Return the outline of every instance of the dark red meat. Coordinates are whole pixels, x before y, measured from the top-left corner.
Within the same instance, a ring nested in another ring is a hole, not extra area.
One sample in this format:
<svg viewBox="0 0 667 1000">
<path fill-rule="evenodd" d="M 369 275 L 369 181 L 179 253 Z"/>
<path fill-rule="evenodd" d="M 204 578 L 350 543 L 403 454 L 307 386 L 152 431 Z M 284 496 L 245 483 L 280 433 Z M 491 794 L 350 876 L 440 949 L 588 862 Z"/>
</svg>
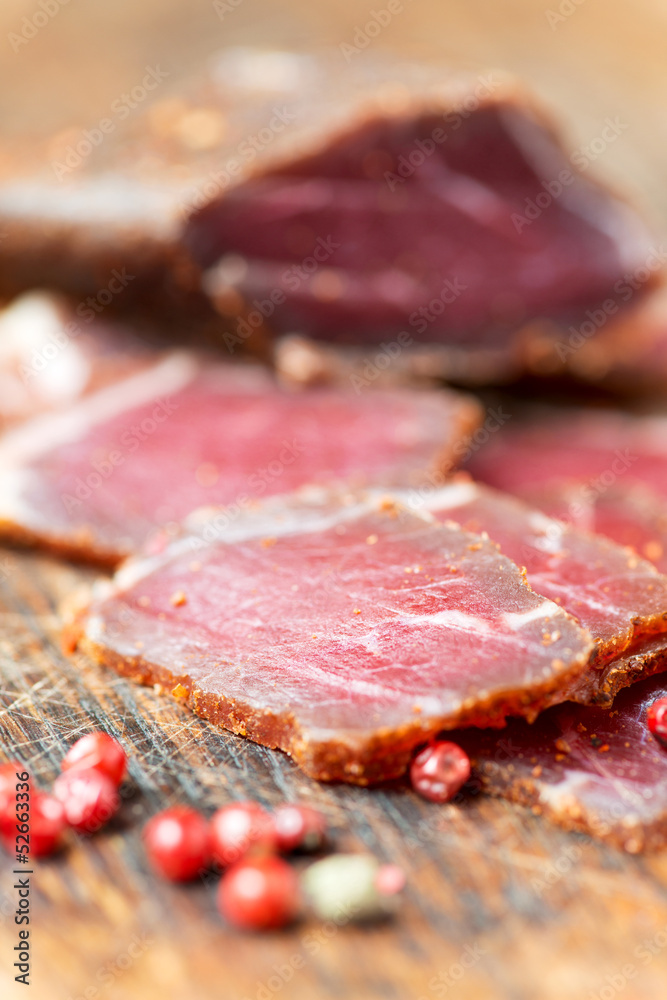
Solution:
<svg viewBox="0 0 667 1000">
<path fill-rule="evenodd" d="M 612 711 L 564 703 L 545 712 L 533 726 L 515 720 L 500 734 L 464 729 L 451 735 L 471 756 L 474 774 L 485 790 L 528 805 L 567 829 L 580 830 L 609 841 L 632 853 L 667 845 L 667 753 L 649 732 L 646 715 L 651 703 L 667 693 L 665 676 L 655 676 L 620 693 Z"/>
<path fill-rule="evenodd" d="M 560 607 L 531 591 L 517 567 L 484 538 L 405 510 L 391 500 L 328 499 L 318 490 L 307 495 L 277 499 L 244 511 L 231 523 L 225 512 L 203 512 L 190 518 L 189 531 L 157 556 L 133 559 L 96 595 L 83 621 L 83 645 L 95 658 L 144 683 L 161 685 L 204 717 L 266 745 L 286 750 L 310 775 L 322 779 L 366 783 L 402 774 L 415 747 L 443 729 L 462 724 L 498 725 L 508 713 L 532 715 L 589 662 L 591 639 Z"/>
<path fill-rule="evenodd" d="M 559 334 L 611 299 L 624 306 L 618 283 L 644 265 L 653 239 L 631 208 L 579 169 L 535 102 L 502 73 L 455 75 L 442 66 L 412 65 L 370 51 L 341 69 L 340 54 L 269 53 L 244 49 L 224 52 L 175 95 L 159 92 L 71 168 L 77 138 L 50 137 L 20 158 L 7 158 L 0 187 L 0 298 L 37 286 L 62 289 L 79 299 L 105 294 L 116 270 L 129 277 L 104 307 L 110 311 L 158 316 L 182 334 L 185 315 L 189 339 L 202 334 L 219 346 L 223 333 L 234 350 L 264 347 L 272 332 L 298 332 L 335 343 L 374 344 L 406 332 L 412 344 L 447 346 L 437 370 L 477 383 L 513 379 L 525 368 L 522 341 L 556 322 Z"/>
<path fill-rule="evenodd" d="M 585 311 L 616 295 L 615 285 L 646 258 L 649 240 L 622 204 L 575 169 L 549 127 L 532 108 L 502 87 L 487 93 L 463 116 L 447 99 L 413 104 L 354 122 L 319 149 L 258 173 L 194 214 L 185 231 L 186 246 L 202 267 L 221 261 L 205 285 L 224 309 L 240 293 L 251 313 L 281 332 L 299 331 L 319 339 L 347 343 L 374 343 L 408 330 L 415 343 L 447 343 L 486 349 L 509 344 L 514 330 L 536 319 L 550 319 L 567 324 L 584 318 Z M 247 316 L 239 322 L 242 335 L 248 324 Z"/>
<path fill-rule="evenodd" d="M 202 504 L 224 504 L 230 521 L 256 500 L 309 483 L 330 484 L 345 480 L 351 485 L 435 482 L 464 456 L 468 436 L 480 419 L 476 402 L 446 391 L 419 393 L 403 390 L 358 393 L 326 390 L 292 394 L 278 389 L 268 374 L 258 368 L 207 363 L 194 356 L 174 353 L 145 370 L 98 392 L 58 415 L 38 418 L 5 435 L 0 444 L 0 534 L 5 538 L 36 542 L 72 556 L 114 562 L 138 548 L 158 526 L 172 525 Z"/>
<path fill-rule="evenodd" d="M 568 519 L 576 522 L 590 504 L 607 495 L 611 489 L 638 484 L 650 490 L 662 500 L 667 501 L 667 416 L 638 416 L 622 411 L 549 410 L 545 408 L 508 422 L 475 453 L 468 467 L 476 479 L 511 493 L 523 495 L 556 487 L 570 489 Z"/>
<path fill-rule="evenodd" d="M 611 678 L 603 668 L 657 634 L 662 634 L 661 643 L 667 644 L 667 580 L 649 563 L 603 537 L 581 532 L 510 496 L 466 480 L 461 480 L 441 489 L 415 492 L 408 497 L 413 506 L 422 506 L 441 520 L 453 520 L 469 531 L 487 533 L 505 555 L 526 569 L 528 582 L 535 591 L 556 602 L 588 629 L 595 641 L 588 672 L 575 680 L 570 697 L 587 702 L 608 696 Z M 617 661 L 612 671 L 615 690 L 622 686 L 623 674 Z M 637 678 L 628 664 L 628 683 Z M 543 641 L 547 646 L 552 639 L 546 633 Z"/>
</svg>

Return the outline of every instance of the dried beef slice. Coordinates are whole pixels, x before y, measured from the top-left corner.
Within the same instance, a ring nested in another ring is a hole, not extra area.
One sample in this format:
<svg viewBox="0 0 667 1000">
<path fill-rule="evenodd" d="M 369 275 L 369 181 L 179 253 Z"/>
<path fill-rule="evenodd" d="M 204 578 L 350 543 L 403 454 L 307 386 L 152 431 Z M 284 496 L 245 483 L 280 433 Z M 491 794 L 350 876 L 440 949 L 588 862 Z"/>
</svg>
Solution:
<svg viewBox="0 0 667 1000">
<path fill-rule="evenodd" d="M 101 584 L 82 622 L 82 646 L 96 659 L 143 683 L 161 685 L 205 718 L 266 745 L 286 750 L 311 777 L 364 784 L 401 775 L 415 747 L 442 729 L 462 724 L 501 725 L 507 714 L 534 716 L 554 691 L 585 669 L 592 647 L 590 637 L 561 607 L 530 590 L 520 570 L 487 539 L 406 510 L 393 501 L 348 497 L 336 500 L 318 493 L 270 500 L 234 515 L 224 508 L 203 511 L 188 520 L 189 531 L 157 555 L 134 558 L 122 567 L 111 584 Z"/>
</svg>

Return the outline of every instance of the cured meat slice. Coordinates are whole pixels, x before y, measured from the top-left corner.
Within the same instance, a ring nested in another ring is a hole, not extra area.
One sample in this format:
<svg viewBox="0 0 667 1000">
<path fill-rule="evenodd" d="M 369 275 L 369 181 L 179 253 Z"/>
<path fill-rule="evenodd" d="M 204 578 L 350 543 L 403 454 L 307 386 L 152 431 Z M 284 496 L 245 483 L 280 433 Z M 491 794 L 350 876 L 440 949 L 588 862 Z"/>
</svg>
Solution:
<svg viewBox="0 0 667 1000">
<path fill-rule="evenodd" d="M 642 485 L 617 482 L 603 493 L 588 491 L 583 497 L 581 485 L 554 485 L 542 490 L 532 491 L 526 496 L 542 510 L 562 521 L 571 523 L 583 530 L 603 535 L 623 545 L 630 546 L 639 554 L 650 561 L 663 573 L 667 573 L 667 503 L 648 488 Z"/>
<path fill-rule="evenodd" d="M 462 730 L 451 735 L 472 756 L 474 777 L 486 791 L 532 807 L 566 829 L 584 831 L 634 853 L 667 845 L 667 753 L 650 734 L 646 721 L 647 710 L 655 699 L 667 695 L 667 679 L 659 675 L 634 685 L 619 695 L 612 711 L 564 703 L 543 713 L 534 726 L 515 720 L 500 735 L 479 730 Z"/>
<path fill-rule="evenodd" d="M 409 330 L 414 342 L 449 343 L 488 349 L 509 342 L 511 332 L 532 319 L 575 320 L 594 299 L 598 307 L 613 291 L 638 243 L 628 224 L 627 212 L 574 170 L 548 126 L 513 94 L 505 90 L 485 97 L 464 119 L 444 99 L 369 117 L 317 151 L 253 176 L 192 216 L 184 236 L 194 258 L 205 266 L 223 258 L 206 285 L 223 302 L 237 292 L 257 310 L 269 291 L 279 291 L 269 304 L 272 327 L 283 332 L 297 330 L 323 340 L 352 343 L 376 342 Z M 526 204 L 544 194 L 550 178 L 566 172 L 570 181 L 544 212 L 525 218 Z M 620 224 L 624 237 L 611 236 L 611 217 Z"/>
<path fill-rule="evenodd" d="M 525 496 L 528 492 L 566 486 L 572 490 L 571 518 L 576 520 L 585 506 L 619 485 L 624 488 L 636 484 L 649 489 L 662 500 L 667 500 L 667 416 L 639 416 L 619 411 L 545 410 L 531 412 L 506 424 L 481 448 L 477 450 L 468 467 L 476 479 L 511 493 Z M 574 496 L 579 487 L 579 497 Z"/>
<path fill-rule="evenodd" d="M 645 262 L 652 239 L 628 205 L 575 169 L 549 122 L 513 81 L 496 74 L 459 78 L 448 73 L 367 56 L 341 74 L 339 60 L 247 51 L 225 54 L 208 74 L 186 86 L 181 101 L 170 98 L 132 116 L 74 170 L 67 165 L 67 149 L 54 158 L 54 142 L 35 162 L 51 162 L 51 178 L 26 176 L 24 167 L 0 189 L 0 295 L 41 283 L 84 296 L 104 291 L 115 270 L 130 276 L 108 308 L 191 314 L 190 336 L 200 324 L 216 328 L 207 295 L 216 303 L 229 345 L 247 348 L 261 334 L 296 331 L 336 343 L 377 343 L 405 332 L 415 343 L 452 344 L 463 358 L 478 349 L 493 382 L 514 366 L 517 329 L 549 320 L 566 325 L 584 320 L 587 310 L 600 308 L 621 278 Z M 498 354 L 499 373 L 487 363 Z M 202 281 L 202 271 L 219 264 Z"/>
<path fill-rule="evenodd" d="M 667 637 L 664 633 L 641 639 L 622 655 L 612 660 L 605 665 L 595 679 L 594 687 L 585 676 L 574 682 L 568 694 L 569 700 L 584 703 L 592 703 L 608 709 L 611 708 L 618 692 L 642 679 L 667 670 Z"/>
<path fill-rule="evenodd" d="M 89 306 L 74 310 L 63 300 L 47 292 L 30 292 L 16 300 L 0 312 L 0 430 L 43 412 L 60 410 L 105 385 L 109 385 L 154 363 L 156 354 L 124 327 L 101 322 Z"/>
<path fill-rule="evenodd" d="M 442 390 L 423 393 L 401 390 L 358 393 L 327 390 L 291 394 L 278 388 L 263 368 L 216 364 L 194 355 L 172 353 L 149 368 L 92 395 L 62 413 L 34 419 L 7 433 L 0 442 L 0 534 L 6 539 L 39 543 L 70 556 L 112 563 L 138 548 L 158 525 L 174 524 L 201 504 L 226 504 L 230 519 L 256 499 L 311 483 L 417 483 L 441 478 L 466 451 L 466 440 L 481 418 L 476 401 Z"/>
<path fill-rule="evenodd" d="M 526 569 L 528 582 L 535 591 L 556 602 L 577 619 L 591 634 L 595 641 L 588 672 L 576 681 L 576 700 L 592 701 L 603 678 L 602 668 L 648 637 L 662 633 L 662 642 L 667 643 L 667 578 L 658 573 L 653 565 L 603 537 L 581 532 L 510 496 L 462 479 L 448 486 L 411 495 L 413 504 L 422 505 L 438 518 L 456 520 L 465 530 L 487 533 L 505 555 Z M 620 672 L 616 665 L 616 683 L 620 685 Z M 547 646 L 552 638 L 546 633 L 543 640 Z"/>
<path fill-rule="evenodd" d="M 658 416 L 642 417 L 616 412 L 567 411 L 560 414 L 544 411 L 529 422 L 505 426 L 476 453 L 469 467 L 481 479 L 525 498 L 558 519 L 561 531 L 571 532 L 572 527 L 602 535 L 624 546 L 631 546 L 639 556 L 653 563 L 663 573 L 667 567 L 667 419 Z M 593 688 L 582 681 L 570 694 L 573 699 L 609 705 L 618 690 L 641 676 L 667 669 L 667 648 L 658 637 L 645 643 L 640 637 L 626 655 L 621 655 L 598 674 Z"/>
<path fill-rule="evenodd" d="M 277 499 L 244 511 L 231 522 L 222 511 L 204 511 L 190 517 L 188 531 L 156 556 L 131 559 L 95 597 L 83 621 L 83 646 L 94 658 L 145 684 L 160 684 L 200 715 L 263 744 L 285 750 L 312 777 L 364 784 L 402 774 L 414 747 L 439 730 L 461 724 L 499 725 L 507 713 L 534 715 L 548 696 L 585 668 L 591 649 L 590 636 L 558 606 L 530 590 L 518 568 L 487 539 L 408 511 L 391 500 L 345 498 L 336 502 L 318 493 Z M 545 632 L 554 638 L 548 647 L 542 642 Z"/>
</svg>

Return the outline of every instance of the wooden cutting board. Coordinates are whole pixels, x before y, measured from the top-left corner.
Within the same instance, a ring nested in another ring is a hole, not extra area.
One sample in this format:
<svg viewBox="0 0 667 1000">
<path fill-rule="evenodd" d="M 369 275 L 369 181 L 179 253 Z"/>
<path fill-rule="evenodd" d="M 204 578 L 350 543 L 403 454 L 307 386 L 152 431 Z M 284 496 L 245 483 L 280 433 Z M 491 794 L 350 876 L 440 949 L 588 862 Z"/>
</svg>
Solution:
<svg viewBox="0 0 667 1000">
<path fill-rule="evenodd" d="M 553 828 L 529 811 L 481 797 L 459 807 L 428 804 L 403 787 L 369 790 L 321 785 L 304 777 L 288 758 L 211 727 L 172 700 L 120 678 L 80 657 L 69 661 L 59 648 L 57 604 L 93 575 L 40 557 L 11 552 L 0 561 L 0 742 L 3 753 L 28 761 L 38 784 L 50 785 L 67 746 L 79 735 L 99 725 L 120 738 L 130 753 L 130 784 L 120 815 L 104 833 L 71 845 L 61 856 L 35 866 L 32 895 L 33 992 L 12 983 L 10 970 L 17 929 L 12 922 L 16 901 L 10 858 L 3 857 L 0 872 L 0 994 L 4 1000 L 27 996 L 42 1000 L 185 1000 L 189 998 L 327 1000 L 340 997 L 408 1000 L 499 997 L 503 1000 L 588 1000 L 633 973 L 623 997 L 664 1000 L 667 962 L 667 854 L 634 858 Z M 393 923 L 372 928 L 323 926 L 313 919 L 281 934 L 254 936 L 226 930 L 215 910 L 215 884 L 173 888 L 149 873 L 139 837 L 147 816 L 173 802 L 187 802 L 209 811 L 237 797 L 253 797 L 268 806 L 296 798 L 321 808 L 328 816 L 338 849 L 369 852 L 405 867 L 409 881 L 404 906 Z"/>
<path fill-rule="evenodd" d="M 373 791 L 317 785 L 306 778 L 284 757 L 212 728 L 173 702 L 79 659 L 70 662 L 59 650 L 57 604 L 92 575 L 42 558 L 0 551 L 0 752 L 29 762 L 38 783 L 50 784 L 67 745 L 98 724 L 118 736 L 131 753 L 131 788 L 118 819 L 107 831 L 38 866 L 33 877 L 33 986 L 14 985 L 11 963 L 17 932 L 11 858 L 0 858 L 0 997 L 4 1000 L 190 1000 L 282 1000 L 492 998 L 503 1000 L 664 1000 L 667 980 L 667 854 L 633 858 L 551 827 L 528 811 L 488 799 L 472 799 L 462 808 L 426 804 L 401 787 Z M 655 222 L 658 234 L 667 232 L 667 145 L 665 141 L 667 5 L 659 0 L 402 0 L 401 10 L 372 44 L 403 54 L 515 70 L 549 101 L 568 125 L 571 149 L 592 146 L 610 117 L 626 125 L 590 167 L 628 188 Z M 226 931 L 216 914 L 213 885 L 173 888 L 148 873 L 139 835 L 147 816 L 173 802 L 189 802 L 209 811 L 237 797 L 254 797 L 269 806 L 288 798 L 312 803 L 328 814 L 339 849 L 366 850 L 405 867 L 410 879 L 404 906 L 394 923 L 372 928 L 322 926 L 310 921 L 282 934 L 254 937 Z M 297 46 L 349 43 L 385 0 L 350 0 L 317 5 L 298 0 L 241 0 L 220 20 L 209 0 L 146 0 L 141 4 L 76 1 L 63 7 L 18 53 L 6 46 L 0 65 L 0 118 L 14 134 L 93 124 L 112 100 L 156 61 L 172 73 L 168 89 L 222 43 Z M 39 8 L 23 0 L 6 0 L 0 11 L 2 42 Z"/>
</svg>

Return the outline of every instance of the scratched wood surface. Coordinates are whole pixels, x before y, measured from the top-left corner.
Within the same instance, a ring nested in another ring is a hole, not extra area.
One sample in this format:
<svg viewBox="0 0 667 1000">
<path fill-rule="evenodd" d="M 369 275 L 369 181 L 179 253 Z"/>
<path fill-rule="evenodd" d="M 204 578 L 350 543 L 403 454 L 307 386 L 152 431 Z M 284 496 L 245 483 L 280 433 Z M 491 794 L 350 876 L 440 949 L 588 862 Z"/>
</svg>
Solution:
<svg viewBox="0 0 667 1000">
<path fill-rule="evenodd" d="M 1 749 L 28 762 L 38 782 L 51 783 L 66 746 L 78 735 L 99 724 L 118 736 L 129 750 L 131 781 L 119 817 L 107 831 L 36 867 L 33 895 L 34 996 L 40 999 L 159 1000 L 190 997 L 262 1000 L 279 994 L 292 1000 L 381 997 L 414 1000 L 444 996 L 558 1000 L 596 996 L 630 964 L 636 972 L 624 996 L 664 999 L 667 949 L 667 854 L 635 858 L 553 829 L 526 810 L 474 796 L 464 807 L 429 805 L 401 787 L 373 791 L 322 786 L 305 778 L 286 757 L 211 728 L 174 702 L 91 665 L 84 658 L 68 661 L 58 648 L 58 603 L 89 575 L 37 556 L 12 553 L 4 564 L 0 593 Z M 410 879 L 405 905 L 393 924 L 369 929 L 323 927 L 314 920 L 278 935 L 254 937 L 228 931 L 216 915 L 213 884 L 174 888 L 151 876 L 140 843 L 140 829 L 151 812 L 172 802 L 190 802 L 208 810 L 245 795 L 270 805 L 287 798 L 314 803 L 328 815 L 340 849 L 366 850 L 404 866 Z M 3 859 L 0 899 L 0 959 L 5 977 L 14 939 L 11 861 Z M 4 981 L 1 997 L 28 996 L 26 989 Z M 305 961 L 282 986 L 297 955 Z M 643 943 L 649 941 L 658 951 L 654 957 Z"/>
<path fill-rule="evenodd" d="M 8 858 L 0 861 L 0 997 L 52 1000 L 180 1000 L 192 997 L 231 1000 L 328 1000 L 334 998 L 553 1000 L 664 999 L 667 976 L 667 854 L 634 858 L 552 828 L 530 812 L 488 799 L 472 798 L 462 808 L 429 806 L 401 787 L 371 791 L 318 785 L 305 778 L 286 758 L 214 729 L 173 702 L 95 667 L 83 658 L 71 662 L 59 651 L 58 603 L 92 574 L 35 555 L 0 552 L 0 755 L 26 760 L 39 783 L 50 784 L 66 746 L 79 734 L 100 725 L 120 737 L 131 754 L 131 780 L 120 816 L 106 832 L 37 867 L 33 893 L 33 987 L 12 984 L 15 897 Z M 665 139 L 667 7 L 663 0 L 503 0 L 405 0 L 403 8 L 372 45 L 419 56 L 512 69 L 525 77 L 568 123 L 572 150 L 595 141 L 609 116 L 628 124 L 595 161 L 595 170 L 624 185 L 654 219 L 658 235 L 667 233 L 667 146 Z M 172 73 L 168 88 L 221 44 L 258 44 L 302 47 L 349 41 L 383 0 L 341 0 L 335 4 L 306 4 L 301 0 L 241 0 L 220 20 L 208 0 L 145 0 L 140 4 L 72 0 L 15 53 L 5 41 L 38 7 L 32 0 L 4 0 L 0 12 L 0 120 L 7 135 L 93 125 L 122 90 L 140 79 L 145 66 L 159 62 Z M 140 844 L 140 828 L 151 813 L 173 802 L 191 802 L 210 811 L 233 798 L 248 796 L 270 805 L 286 798 L 315 803 L 329 816 L 340 849 L 367 850 L 406 867 L 410 883 L 399 919 L 383 927 L 330 929 L 309 921 L 288 932 L 257 938 L 226 931 L 216 914 L 213 885 L 173 889 L 151 877 Z M 569 12 L 550 25 L 547 12 Z"/>
</svg>

